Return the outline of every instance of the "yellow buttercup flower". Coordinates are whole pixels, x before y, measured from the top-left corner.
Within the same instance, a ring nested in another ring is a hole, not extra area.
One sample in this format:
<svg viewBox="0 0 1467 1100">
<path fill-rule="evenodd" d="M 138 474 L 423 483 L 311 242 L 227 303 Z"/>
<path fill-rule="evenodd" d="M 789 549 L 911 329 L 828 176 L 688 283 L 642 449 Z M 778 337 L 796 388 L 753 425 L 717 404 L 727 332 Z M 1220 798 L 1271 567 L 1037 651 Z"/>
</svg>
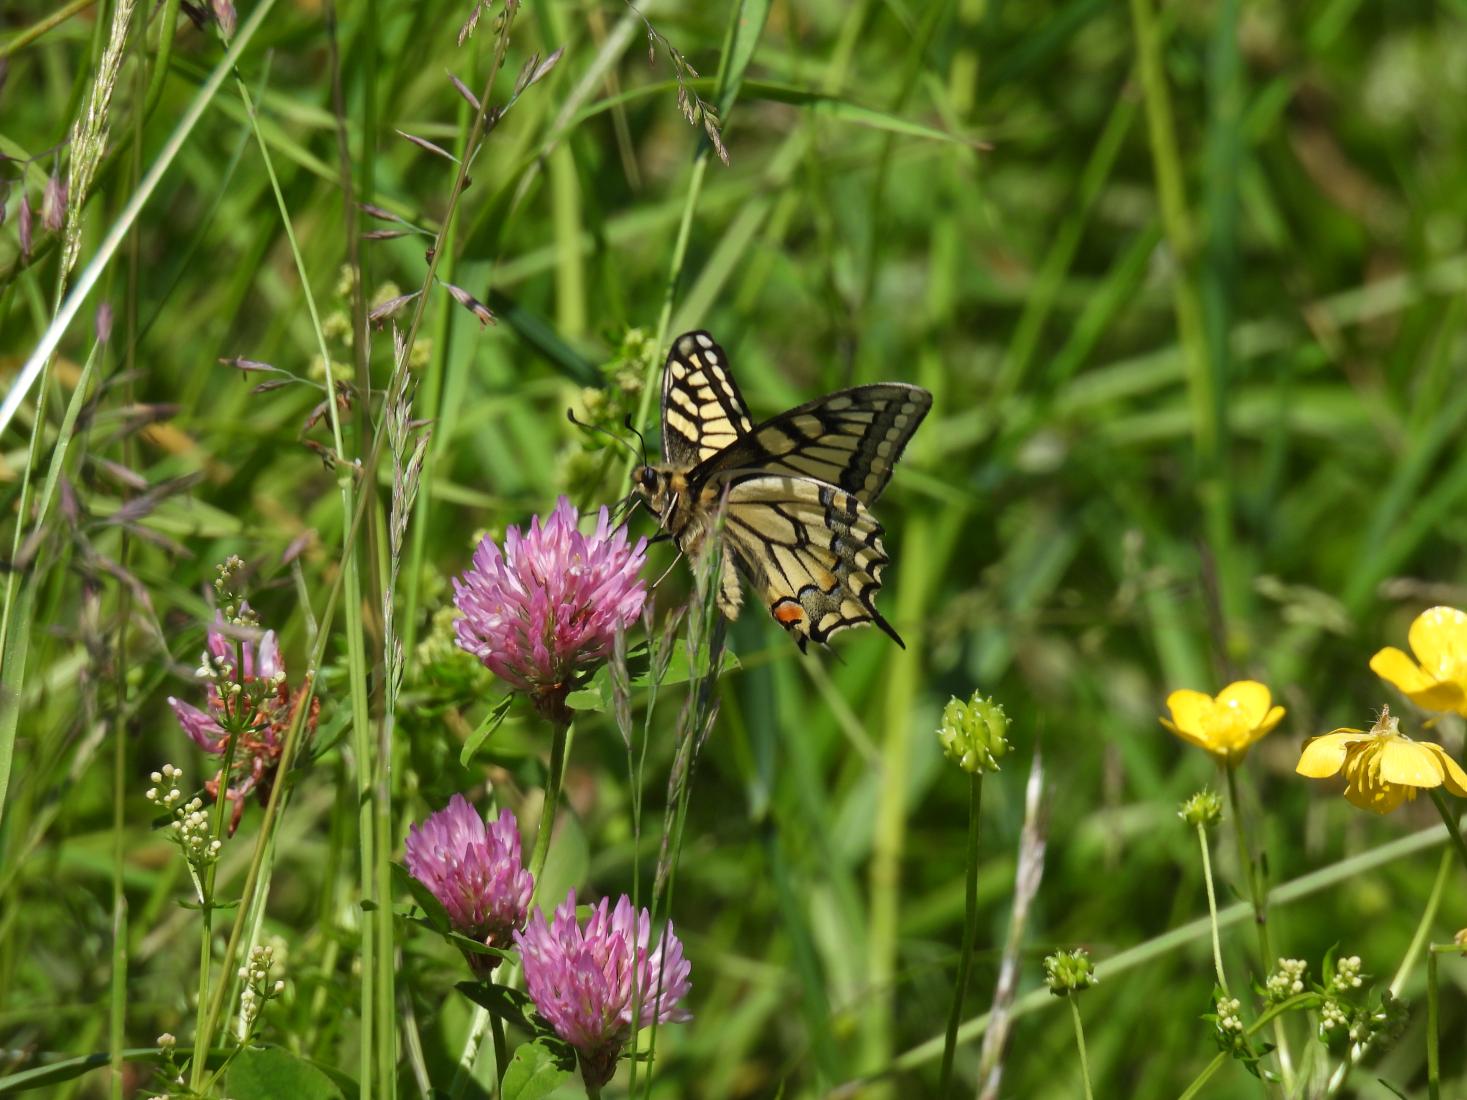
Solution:
<svg viewBox="0 0 1467 1100">
<path fill-rule="evenodd" d="M 1241 760 L 1250 746 L 1277 726 L 1285 713 L 1284 708 L 1272 705 L 1271 694 L 1266 685 L 1253 681 L 1239 681 L 1228 685 L 1215 698 L 1201 692 L 1185 689 L 1172 692 L 1166 701 L 1172 718 L 1160 718 L 1161 723 L 1184 740 L 1213 754 L 1229 765 Z"/>
<path fill-rule="evenodd" d="M 1398 731 L 1399 720 L 1385 708 L 1370 731 L 1344 728 L 1313 738 L 1305 747 L 1295 771 L 1310 778 L 1327 778 L 1343 770 L 1346 778 L 1345 797 L 1355 806 L 1385 815 L 1406 801 L 1414 799 L 1418 790 L 1443 786 L 1454 795 L 1467 798 L 1467 773 L 1437 744 L 1412 740 Z"/>
<path fill-rule="evenodd" d="M 1371 658 L 1370 667 L 1378 675 L 1399 689 L 1416 704 L 1427 710 L 1449 712 L 1467 716 L 1467 612 L 1455 608 L 1440 606 L 1426 610 L 1414 620 L 1408 632 L 1408 641 L 1416 660 L 1394 647 L 1383 648 Z"/>
</svg>

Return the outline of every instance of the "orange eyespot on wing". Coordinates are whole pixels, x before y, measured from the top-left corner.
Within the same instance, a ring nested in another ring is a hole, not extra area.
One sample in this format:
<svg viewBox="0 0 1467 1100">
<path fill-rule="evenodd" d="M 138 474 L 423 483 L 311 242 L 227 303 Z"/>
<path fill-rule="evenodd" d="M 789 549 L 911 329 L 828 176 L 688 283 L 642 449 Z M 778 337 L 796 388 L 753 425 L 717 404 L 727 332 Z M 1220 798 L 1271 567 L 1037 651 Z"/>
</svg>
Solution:
<svg viewBox="0 0 1467 1100">
<path fill-rule="evenodd" d="M 771 606 L 771 613 L 776 621 L 788 628 L 804 620 L 805 614 L 801 606 L 785 596 Z"/>
</svg>

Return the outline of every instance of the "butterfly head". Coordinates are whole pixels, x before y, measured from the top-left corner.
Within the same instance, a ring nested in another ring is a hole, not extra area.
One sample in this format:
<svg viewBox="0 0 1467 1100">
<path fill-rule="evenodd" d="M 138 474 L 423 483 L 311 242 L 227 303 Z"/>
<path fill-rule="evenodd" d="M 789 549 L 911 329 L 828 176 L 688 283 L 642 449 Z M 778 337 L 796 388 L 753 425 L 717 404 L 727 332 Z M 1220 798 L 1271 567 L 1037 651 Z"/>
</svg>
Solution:
<svg viewBox="0 0 1467 1100">
<path fill-rule="evenodd" d="M 653 514 L 660 519 L 667 516 L 670 509 L 675 505 L 679 492 L 687 488 L 686 477 L 680 472 L 669 466 L 644 464 L 634 469 L 632 477 L 634 490 L 648 505 Z"/>
</svg>

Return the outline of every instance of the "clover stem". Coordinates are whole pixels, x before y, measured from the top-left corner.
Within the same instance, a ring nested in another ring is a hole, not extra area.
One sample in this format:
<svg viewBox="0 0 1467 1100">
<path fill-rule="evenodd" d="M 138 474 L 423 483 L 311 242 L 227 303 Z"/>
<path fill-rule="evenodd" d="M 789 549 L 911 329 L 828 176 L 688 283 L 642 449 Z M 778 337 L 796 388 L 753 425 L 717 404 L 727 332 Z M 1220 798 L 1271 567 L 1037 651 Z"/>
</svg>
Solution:
<svg viewBox="0 0 1467 1100">
<path fill-rule="evenodd" d="M 534 906 L 539 894 L 542 874 L 548 855 L 564 769 L 567 743 L 571 725 L 569 720 L 555 723 L 552 739 L 551 752 L 539 824 L 528 870 L 533 880 L 530 906 Z"/>
<path fill-rule="evenodd" d="M 507 1044 L 503 1020 L 498 1015 L 490 1014 L 490 1021 L 495 1059 L 496 1091 L 495 1096 L 501 1095 L 508 1059 Z"/>
</svg>

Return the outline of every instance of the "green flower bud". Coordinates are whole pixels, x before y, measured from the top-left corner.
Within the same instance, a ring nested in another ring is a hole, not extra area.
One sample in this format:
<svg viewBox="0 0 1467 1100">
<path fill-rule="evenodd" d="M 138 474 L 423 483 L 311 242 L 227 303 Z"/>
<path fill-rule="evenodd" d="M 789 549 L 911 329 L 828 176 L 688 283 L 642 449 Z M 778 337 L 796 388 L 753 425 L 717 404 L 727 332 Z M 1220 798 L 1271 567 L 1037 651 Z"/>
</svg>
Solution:
<svg viewBox="0 0 1467 1100">
<path fill-rule="evenodd" d="M 1083 990 L 1098 981 L 1094 971 L 1094 965 L 1084 947 L 1070 951 L 1064 951 L 1047 956 L 1044 960 L 1046 980 L 1052 994 L 1060 996 Z"/>
<path fill-rule="evenodd" d="M 1205 788 L 1192 796 L 1179 807 L 1178 816 L 1189 825 L 1209 827 L 1217 823 L 1222 816 L 1223 806 L 1221 796 Z"/>
<path fill-rule="evenodd" d="M 971 699 L 965 702 L 953 697 L 945 707 L 937 734 L 946 756 L 969 773 L 998 771 L 998 760 L 1011 748 L 1006 737 L 1009 722 L 1002 705 L 975 692 Z"/>
</svg>

